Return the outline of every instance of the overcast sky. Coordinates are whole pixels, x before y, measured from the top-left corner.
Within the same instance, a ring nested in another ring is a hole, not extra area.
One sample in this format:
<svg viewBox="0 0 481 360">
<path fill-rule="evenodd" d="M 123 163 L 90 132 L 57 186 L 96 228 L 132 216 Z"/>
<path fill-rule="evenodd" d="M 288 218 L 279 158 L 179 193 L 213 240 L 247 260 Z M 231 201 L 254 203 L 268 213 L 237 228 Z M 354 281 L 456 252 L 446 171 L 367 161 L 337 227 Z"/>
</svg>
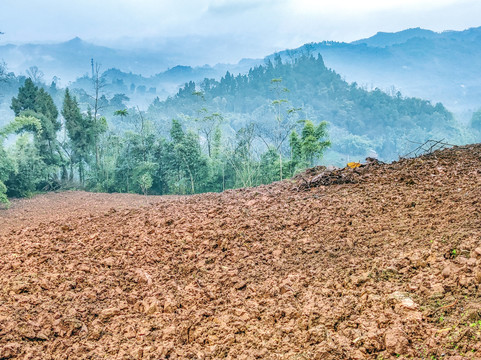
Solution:
<svg viewBox="0 0 481 360">
<path fill-rule="evenodd" d="M 151 44 L 175 37 L 209 37 L 220 39 L 229 38 L 243 48 L 246 56 L 263 56 L 275 51 L 299 46 L 307 42 L 316 42 L 326 40 L 351 41 L 370 36 L 379 31 L 393 32 L 412 27 L 420 27 L 438 31 L 449 30 L 461 30 L 471 27 L 481 26 L 481 0 L 259 0 L 64 0 L 0 0 L 0 31 L 6 33 L 0 37 L 0 43 L 41 42 L 65 41 L 77 36 L 85 40 L 105 45 L 132 44 L 136 42 L 144 45 Z"/>
</svg>

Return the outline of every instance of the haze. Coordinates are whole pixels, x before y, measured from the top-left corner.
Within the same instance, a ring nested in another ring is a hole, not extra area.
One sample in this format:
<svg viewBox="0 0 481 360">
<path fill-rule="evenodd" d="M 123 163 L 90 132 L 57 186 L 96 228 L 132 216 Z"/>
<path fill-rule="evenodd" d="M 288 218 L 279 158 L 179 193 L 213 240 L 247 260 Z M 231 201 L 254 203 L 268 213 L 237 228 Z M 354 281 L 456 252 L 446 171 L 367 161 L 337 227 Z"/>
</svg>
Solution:
<svg viewBox="0 0 481 360">
<path fill-rule="evenodd" d="M 77 36 L 90 42 L 113 47 L 156 49 L 164 47 L 175 42 L 202 49 L 199 54 L 199 62 L 236 62 L 245 57 L 259 58 L 276 51 L 299 46 L 305 43 L 326 40 L 351 41 L 370 36 L 379 31 L 393 32 L 412 27 L 420 27 L 438 31 L 449 30 L 460 30 L 479 25 L 479 15 L 481 11 L 481 2 L 474 0 L 424 0 L 395 0 L 389 1 L 375 0 L 360 2 L 351 0 L 331 1 L 299 0 L 187 0 L 167 1 L 145 0 L 106 0 L 102 1 L 90 0 L 71 2 L 56 0 L 33 1 L 3 0 L 0 13 L 0 31 L 4 32 L 0 44 L 11 43 L 52 42 L 65 41 Z"/>
</svg>

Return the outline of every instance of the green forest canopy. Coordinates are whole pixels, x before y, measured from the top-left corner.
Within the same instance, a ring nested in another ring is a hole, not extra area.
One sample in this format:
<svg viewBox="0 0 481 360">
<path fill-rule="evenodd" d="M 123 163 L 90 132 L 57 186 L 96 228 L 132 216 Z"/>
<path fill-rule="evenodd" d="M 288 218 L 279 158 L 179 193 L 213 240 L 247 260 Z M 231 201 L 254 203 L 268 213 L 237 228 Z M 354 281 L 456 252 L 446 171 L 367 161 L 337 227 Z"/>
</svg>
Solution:
<svg viewBox="0 0 481 360">
<path fill-rule="evenodd" d="M 279 58 L 251 69 L 248 74 L 234 76 L 228 72 L 221 80 L 206 79 L 199 84 L 188 82 L 175 95 L 164 100 L 156 98 L 145 113 L 134 107 L 127 109 L 125 104 L 129 99 L 123 94 L 115 94 L 110 100 L 100 91 L 93 92 L 88 89 L 60 90 L 53 82 L 49 89 L 26 78 L 10 105 L 16 117 L 3 131 L 4 137 L 11 133 L 19 134 L 16 143 L 7 150 L 0 146 L 0 196 L 26 196 L 37 191 L 52 189 L 62 186 L 80 186 L 91 190 L 159 194 L 185 194 L 256 185 L 286 178 L 306 167 L 317 164 L 329 148 L 330 160 L 345 164 L 349 156 L 358 158 L 375 153 L 383 160 L 392 160 L 402 154 L 402 145 L 406 139 L 421 141 L 431 138 L 461 139 L 462 133 L 452 116 L 441 104 L 432 105 L 429 101 L 416 98 L 405 98 L 399 93 L 392 96 L 377 89 L 369 92 L 355 84 L 349 84 L 333 71 L 325 67 L 322 57 L 301 56 L 289 62 L 283 62 Z M 60 112 L 55 104 L 61 99 Z"/>
</svg>

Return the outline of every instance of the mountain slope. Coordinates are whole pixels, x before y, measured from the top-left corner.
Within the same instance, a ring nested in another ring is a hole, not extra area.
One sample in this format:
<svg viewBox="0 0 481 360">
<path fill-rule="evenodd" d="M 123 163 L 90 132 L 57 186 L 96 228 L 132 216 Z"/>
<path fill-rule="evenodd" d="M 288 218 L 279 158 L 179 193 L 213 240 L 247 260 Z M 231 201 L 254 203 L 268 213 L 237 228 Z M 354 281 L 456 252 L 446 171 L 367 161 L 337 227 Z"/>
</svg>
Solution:
<svg viewBox="0 0 481 360">
<path fill-rule="evenodd" d="M 327 65 L 350 81 L 354 81 L 367 88 L 378 87 L 384 90 L 394 87 L 406 95 L 426 98 L 434 102 L 442 102 L 451 110 L 460 114 L 478 109 L 481 105 L 481 75 L 479 71 L 481 64 L 481 27 L 460 31 L 447 31 L 438 33 L 418 28 L 410 29 L 395 33 L 379 33 L 369 38 L 348 43 L 324 42 L 306 44 L 296 49 L 286 50 L 279 53 L 283 58 L 288 59 L 304 54 L 322 55 Z M 210 48 L 209 39 L 196 39 L 190 48 L 188 39 L 177 39 L 160 48 L 120 50 L 93 45 L 77 38 L 61 44 L 11 45 L 0 46 L 0 53 L 11 69 L 17 73 L 24 72 L 29 66 L 36 65 L 46 73 L 48 83 L 53 75 L 57 75 L 66 82 L 86 73 L 90 73 L 90 58 L 103 65 L 103 69 L 116 68 L 126 73 L 133 72 L 147 77 L 161 72 L 181 64 L 196 64 L 200 52 Z M 194 67 L 191 80 L 200 80 L 206 77 L 220 78 L 226 71 L 246 73 L 251 67 L 264 63 L 263 59 L 241 61 L 238 65 L 223 65 L 202 67 Z M 164 89 L 163 83 L 159 77 L 152 86 L 157 87 L 160 95 L 165 95 L 162 90 L 172 94 L 177 88 L 168 82 Z M 184 76 L 170 78 L 177 86 L 186 81 Z M 265 59 L 274 59 L 274 54 Z"/>
<path fill-rule="evenodd" d="M 272 104 L 275 100 L 289 101 L 285 107 L 280 107 L 283 118 L 288 118 L 288 108 L 302 109 L 297 113 L 298 120 L 309 119 L 317 123 L 324 120 L 330 123 L 330 134 L 333 141 L 332 150 L 340 154 L 353 156 L 366 157 L 370 151 L 375 151 L 384 161 L 396 159 L 399 155 L 403 155 L 406 140 L 423 142 L 430 138 L 454 141 L 458 139 L 459 133 L 452 115 L 442 104 L 434 105 L 422 99 L 402 97 L 400 93 L 392 96 L 378 90 L 367 91 L 354 84 L 350 84 L 343 80 L 340 75 L 326 67 L 322 57 L 303 56 L 298 58 L 292 63 L 281 62 L 279 57 L 263 66 L 251 69 L 247 75 L 234 76 L 228 72 L 220 81 L 210 80 L 195 84 L 190 82 L 175 95 L 162 102 L 156 101 L 149 108 L 148 115 L 159 124 L 169 123 L 171 118 L 195 117 L 198 109 L 205 107 L 211 111 L 220 112 L 229 122 L 229 126 L 235 130 L 251 122 L 258 127 L 261 136 L 271 140 L 276 133 L 276 118 Z M 191 95 L 195 89 L 203 91 L 203 98 Z M 288 141 L 283 149 L 285 156 L 289 154 Z M 272 79 L 282 79 L 281 83 L 276 82 L 272 83 Z M 276 84 L 282 85 L 276 91 Z"/>
<path fill-rule="evenodd" d="M 115 195 L 72 193 L 70 206 L 63 206 L 68 199 L 64 194 L 53 194 L 14 205 L 12 209 L 0 213 L 0 220 L 15 219 L 0 228 L 0 330 L 0 358 L 50 358 L 54 357 L 183 358 L 311 358 L 316 359 L 479 358 L 481 353 L 479 289 L 481 285 L 480 211 L 479 204 L 481 145 L 472 145 L 386 165 L 374 164 L 345 172 L 358 174 L 357 183 L 315 187 L 301 192 L 302 179 L 249 189 L 186 197 L 141 198 L 135 203 L 132 195 Z M 35 215 L 38 207 L 50 209 L 50 219 Z M 18 221 L 22 215 L 30 227 Z"/>
<path fill-rule="evenodd" d="M 77 37 L 69 41 L 61 43 L 46 44 L 0 45 L 0 58 L 6 61 L 9 69 L 17 74 L 22 74 L 31 66 L 36 66 L 45 73 L 47 83 L 54 76 L 60 77 L 65 84 L 82 75 L 91 73 L 91 59 L 101 65 L 102 70 L 113 68 L 119 69 L 126 73 L 134 73 L 141 74 L 146 78 L 183 64 L 197 64 L 195 51 L 199 49 L 188 47 L 188 39 L 184 43 L 174 44 L 166 44 L 160 48 L 132 49 L 119 49 L 96 45 L 85 41 Z M 193 68 L 201 74 L 207 68 L 217 76 L 222 75 L 228 69 L 235 70 L 239 67 L 239 71 L 247 71 L 249 60 L 243 60 L 239 64 L 229 65 L 221 64 L 211 67 L 197 66 Z M 181 84 L 183 80 L 177 80 L 177 84 Z M 194 77 L 203 77 L 194 73 Z"/>
<path fill-rule="evenodd" d="M 451 110 L 460 113 L 464 111 L 478 109 L 481 105 L 481 74 L 478 70 L 481 66 L 481 27 L 458 32 L 452 31 L 435 33 L 419 29 L 412 29 L 392 34 L 380 33 L 368 39 L 357 41 L 349 44 L 332 42 L 311 43 L 296 49 L 278 53 L 286 59 L 308 53 L 322 55 L 327 65 L 350 81 L 354 81 L 366 87 L 377 87 L 388 90 L 394 87 L 406 95 L 425 98 L 435 102 L 441 102 Z"/>
<path fill-rule="evenodd" d="M 419 28 L 411 28 L 399 32 L 393 33 L 379 32 L 373 36 L 369 38 L 354 41 L 350 44 L 365 44 L 371 47 L 382 47 L 391 46 L 397 44 L 401 44 L 413 38 L 421 38 L 432 39 L 438 36 L 439 34 L 432 31 Z"/>
</svg>

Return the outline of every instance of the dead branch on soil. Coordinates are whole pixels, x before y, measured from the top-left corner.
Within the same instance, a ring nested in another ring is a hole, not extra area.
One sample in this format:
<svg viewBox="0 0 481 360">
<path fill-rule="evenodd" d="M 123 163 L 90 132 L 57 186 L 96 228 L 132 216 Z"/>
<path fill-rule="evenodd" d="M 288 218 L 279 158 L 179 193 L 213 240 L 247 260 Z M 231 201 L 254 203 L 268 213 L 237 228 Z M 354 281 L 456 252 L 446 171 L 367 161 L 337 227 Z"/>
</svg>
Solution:
<svg viewBox="0 0 481 360">
<path fill-rule="evenodd" d="M 445 139 L 437 140 L 430 139 L 425 142 L 421 143 L 409 140 L 407 142 L 420 145 L 410 152 L 400 157 L 401 159 L 413 157 L 418 157 L 424 155 L 428 155 L 434 152 L 434 151 L 441 150 L 455 146 L 455 145 L 444 142 Z"/>
</svg>

